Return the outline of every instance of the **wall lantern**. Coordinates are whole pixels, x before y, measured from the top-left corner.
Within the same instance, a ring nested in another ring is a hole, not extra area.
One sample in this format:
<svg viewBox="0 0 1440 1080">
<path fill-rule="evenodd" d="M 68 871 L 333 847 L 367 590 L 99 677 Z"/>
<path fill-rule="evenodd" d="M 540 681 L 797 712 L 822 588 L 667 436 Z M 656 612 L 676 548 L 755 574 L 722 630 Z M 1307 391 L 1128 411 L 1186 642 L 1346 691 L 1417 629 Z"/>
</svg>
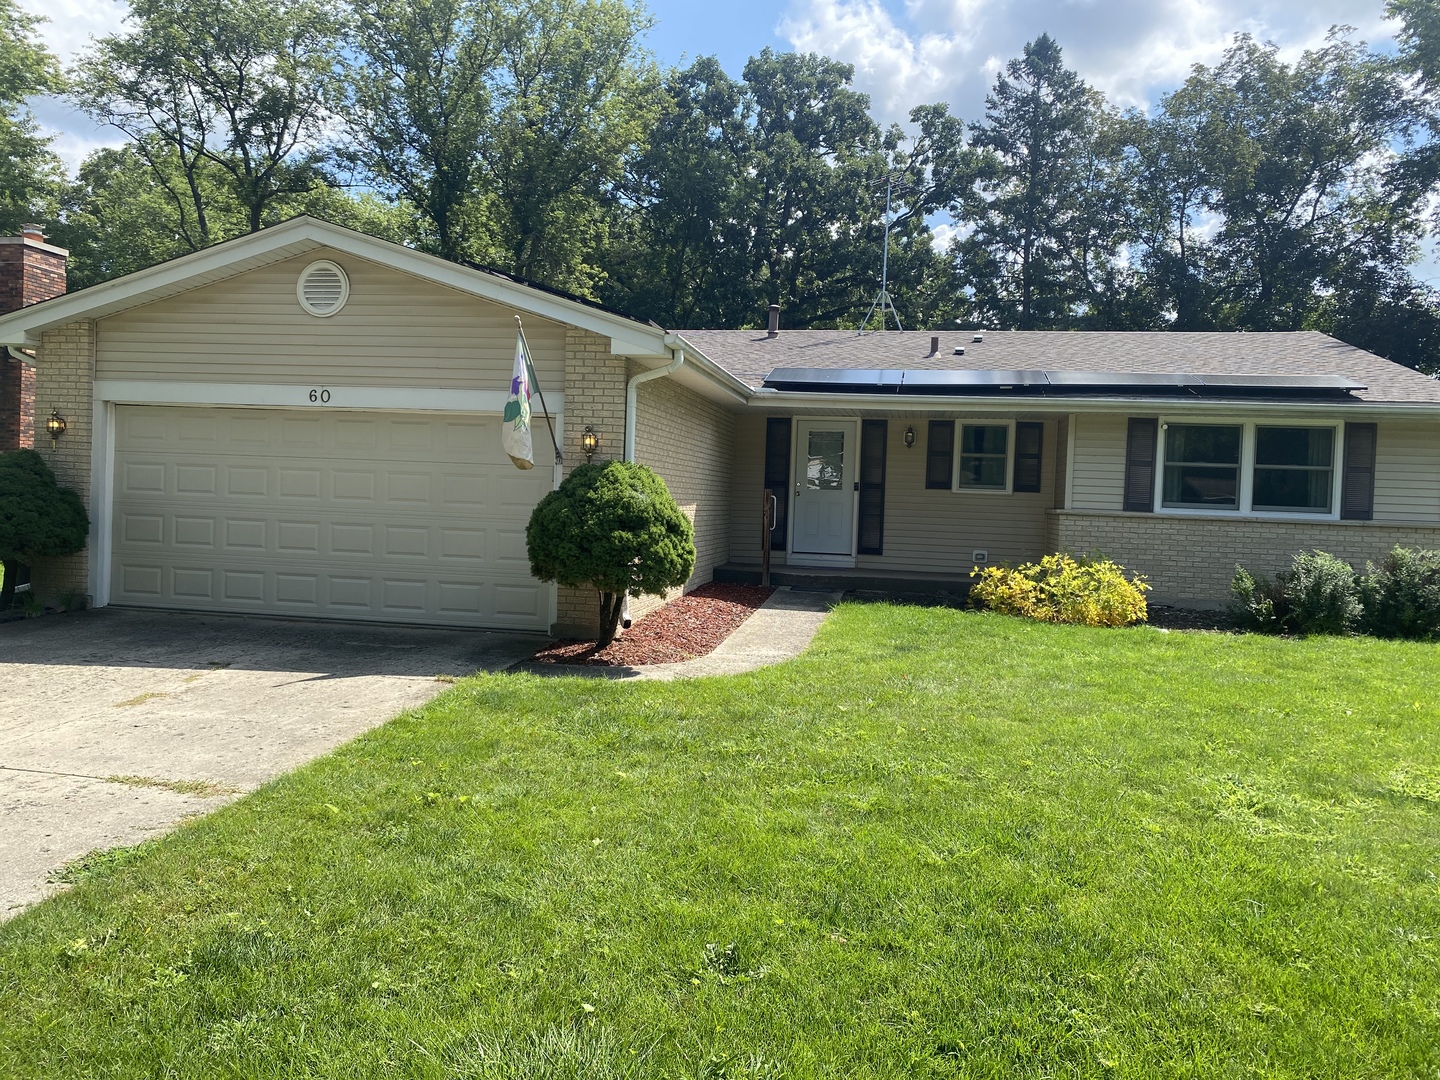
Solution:
<svg viewBox="0 0 1440 1080">
<path fill-rule="evenodd" d="M 45 428 L 51 439 L 53 448 L 59 438 L 67 429 L 67 420 L 56 411 L 53 411 L 45 423 Z"/>
<path fill-rule="evenodd" d="M 916 434 L 913 425 L 906 428 L 903 437 L 904 444 L 907 449 L 913 449 L 916 442 Z"/>
<path fill-rule="evenodd" d="M 591 426 L 587 425 L 582 432 L 581 441 L 582 449 L 585 455 L 587 464 L 590 463 L 591 459 L 598 449 L 600 444 L 600 436 Z"/>
</svg>

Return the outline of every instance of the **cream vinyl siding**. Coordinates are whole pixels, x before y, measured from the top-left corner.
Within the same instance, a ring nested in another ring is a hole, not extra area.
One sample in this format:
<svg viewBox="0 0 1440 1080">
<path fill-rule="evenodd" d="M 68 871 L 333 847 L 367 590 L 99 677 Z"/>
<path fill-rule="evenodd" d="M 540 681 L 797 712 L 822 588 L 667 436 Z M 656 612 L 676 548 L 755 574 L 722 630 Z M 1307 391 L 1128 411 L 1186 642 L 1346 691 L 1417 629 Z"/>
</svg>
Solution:
<svg viewBox="0 0 1440 1080">
<path fill-rule="evenodd" d="M 734 561 L 759 564 L 762 556 L 760 539 L 761 525 L 761 499 L 764 487 L 765 448 L 767 419 L 765 415 L 747 413 L 739 416 L 735 424 L 733 481 L 730 488 L 730 558 Z M 775 551 L 772 555 L 772 564 L 782 564 L 785 552 Z"/>
<path fill-rule="evenodd" d="M 524 537 L 530 511 L 551 485 L 552 472 L 541 467 L 521 473 L 502 454 L 497 417 L 406 413 L 118 406 L 116 420 L 111 600 L 126 605 L 544 631 L 550 624 L 553 589 L 531 578 Z"/>
<path fill-rule="evenodd" d="M 1382 419 L 1378 422 L 1374 509 L 1374 521 L 1427 523 L 1440 522 L 1440 424 Z M 1125 469 L 1125 451 L 1129 414 L 1079 414 L 1076 419 L 1073 510 L 1122 510 Z M 1153 410 L 1133 415 L 1162 416 L 1164 410 Z M 1343 435 L 1336 446 L 1343 446 Z"/>
<path fill-rule="evenodd" d="M 968 574 L 974 565 L 973 552 L 977 549 L 987 550 L 990 563 L 1015 562 L 1035 559 L 1044 554 L 1047 512 L 1053 505 L 1056 422 L 1046 421 L 1043 439 L 1041 491 L 1034 493 L 973 493 L 925 488 L 924 420 L 891 419 L 888 424 L 883 555 L 859 555 L 857 566 L 864 569 L 935 574 Z M 913 450 L 905 448 L 902 434 L 909 423 L 914 423 L 919 437 Z M 1007 467 L 1013 469 L 1013 449 Z M 957 430 L 966 420 L 956 419 Z"/>
<path fill-rule="evenodd" d="M 925 488 L 925 426 L 928 418 L 888 420 L 883 555 L 858 555 L 857 568 L 899 573 L 969 574 L 975 549 L 986 550 L 992 563 L 1035 559 L 1046 552 L 1047 512 L 1055 502 L 1055 445 L 1059 426 L 1054 419 L 1046 421 L 1042 454 L 1042 489 L 1036 493 L 969 493 Z M 760 500 L 763 487 L 766 417 L 746 415 L 738 419 L 732 499 L 731 559 L 752 564 L 760 562 Z M 913 423 L 919 436 L 913 450 L 904 447 L 903 432 Z M 783 552 L 774 552 L 771 563 L 783 566 Z"/>
<path fill-rule="evenodd" d="M 1076 429 L 1074 448 L 1072 508 L 1079 510 L 1121 510 L 1123 506 L 1126 443 L 1128 430 L 1128 416 L 1108 414 L 1078 414 L 1075 419 Z"/>
<path fill-rule="evenodd" d="M 1440 425 L 1411 422 L 1382 420 L 1378 423 L 1374 501 L 1374 519 L 1378 521 L 1429 523 L 1440 522 Z"/>
<path fill-rule="evenodd" d="M 358 258 L 322 249 L 100 320 L 97 324 L 96 378 L 119 380 L 360 386 L 387 385 L 507 390 L 513 365 L 516 329 L 512 310 Z M 305 267 L 323 258 L 341 265 L 350 280 L 349 300 L 340 312 L 322 320 L 302 311 L 295 286 Z M 543 389 L 564 387 L 565 327 L 530 315 L 524 327 Z"/>
</svg>

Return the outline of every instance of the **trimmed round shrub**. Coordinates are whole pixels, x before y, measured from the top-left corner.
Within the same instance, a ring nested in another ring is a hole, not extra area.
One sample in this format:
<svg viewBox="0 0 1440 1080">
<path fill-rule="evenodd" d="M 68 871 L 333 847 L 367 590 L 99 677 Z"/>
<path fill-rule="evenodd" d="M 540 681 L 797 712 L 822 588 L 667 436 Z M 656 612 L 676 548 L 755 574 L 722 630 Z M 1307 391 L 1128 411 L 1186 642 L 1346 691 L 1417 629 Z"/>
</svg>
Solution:
<svg viewBox="0 0 1440 1080">
<path fill-rule="evenodd" d="M 1296 553 L 1289 569 L 1281 572 L 1272 580 L 1238 566 L 1232 584 L 1233 601 L 1231 611 L 1244 628 L 1271 633 L 1294 633 L 1303 635 L 1344 634 L 1358 626 L 1362 612 L 1354 568 L 1336 556 L 1320 551 Z"/>
<path fill-rule="evenodd" d="M 988 567 L 980 571 L 970 594 L 972 601 L 996 612 L 1027 617 L 1049 622 L 1114 627 L 1146 621 L 1148 613 L 1144 594 L 1150 587 L 1139 574 L 1127 580 L 1124 568 L 1110 560 L 1077 558 L 1066 554 L 1057 554 L 1017 567 Z"/>
<path fill-rule="evenodd" d="M 1383 637 L 1426 640 L 1440 636 L 1440 552 L 1432 550 L 1413 550 L 1397 546 L 1377 565 L 1367 562 L 1367 572 L 1358 582 L 1360 600 L 1363 610 L 1361 625 L 1365 632 Z"/>
<path fill-rule="evenodd" d="M 78 494 L 71 489 L 59 487 L 53 472 L 38 451 L 26 449 L 0 454 L 0 562 L 3 566 L 4 581 L 0 589 L 0 611 L 12 604 L 18 567 L 32 563 L 37 558 L 75 554 L 83 548 L 89 531 L 88 515 Z"/>
<path fill-rule="evenodd" d="M 556 490 L 545 496 L 533 511 L 526 531 L 527 551 L 534 576 L 567 587 L 594 587 L 601 595 L 600 648 L 614 640 L 625 595 L 660 595 L 687 582 L 695 567 L 694 527 L 670 494 L 663 480 L 650 468 L 629 461 L 579 465 Z"/>
</svg>

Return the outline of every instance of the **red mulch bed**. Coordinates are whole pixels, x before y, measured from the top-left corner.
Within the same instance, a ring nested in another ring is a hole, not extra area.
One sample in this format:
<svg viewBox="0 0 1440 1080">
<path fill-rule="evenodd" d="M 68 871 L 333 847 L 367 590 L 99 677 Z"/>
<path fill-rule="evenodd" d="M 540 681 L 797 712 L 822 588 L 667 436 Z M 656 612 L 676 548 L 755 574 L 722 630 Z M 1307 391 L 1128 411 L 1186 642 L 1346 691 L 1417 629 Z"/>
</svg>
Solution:
<svg viewBox="0 0 1440 1080">
<path fill-rule="evenodd" d="M 597 652 L 594 641 L 560 641 L 541 650 L 532 658 L 536 663 L 614 666 L 638 666 L 679 662 L 708 655 L 770 597 L 775 589 L 768 587 L 727 584 L 708 584 L 670 602 L 644 616 L 604 649 Z"/>
</svg>

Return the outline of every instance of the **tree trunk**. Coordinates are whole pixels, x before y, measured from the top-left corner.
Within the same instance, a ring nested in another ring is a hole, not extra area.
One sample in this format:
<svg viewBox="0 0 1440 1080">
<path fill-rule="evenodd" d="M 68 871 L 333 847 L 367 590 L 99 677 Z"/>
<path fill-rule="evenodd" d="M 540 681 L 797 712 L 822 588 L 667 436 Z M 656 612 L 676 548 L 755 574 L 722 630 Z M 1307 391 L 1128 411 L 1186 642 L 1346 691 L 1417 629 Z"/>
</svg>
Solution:
<svg viewBox="0 0 1440 1080">
<path fill-rule="evenodd" d="M 0 584 L 0 612 L 8 610 L 14 601 L 15 588 L 19 570 L 19 563 L 12 560 L 6 560 L 0 563 L 3 568 L 3 584 Z"/>
<path fill-rule="evenodd" d="M 615 639 L 623 606 L 623 594 L 600 591 L 600 627 L 596 645 L 597 650 L 605 648 Z"/>
</svg>

